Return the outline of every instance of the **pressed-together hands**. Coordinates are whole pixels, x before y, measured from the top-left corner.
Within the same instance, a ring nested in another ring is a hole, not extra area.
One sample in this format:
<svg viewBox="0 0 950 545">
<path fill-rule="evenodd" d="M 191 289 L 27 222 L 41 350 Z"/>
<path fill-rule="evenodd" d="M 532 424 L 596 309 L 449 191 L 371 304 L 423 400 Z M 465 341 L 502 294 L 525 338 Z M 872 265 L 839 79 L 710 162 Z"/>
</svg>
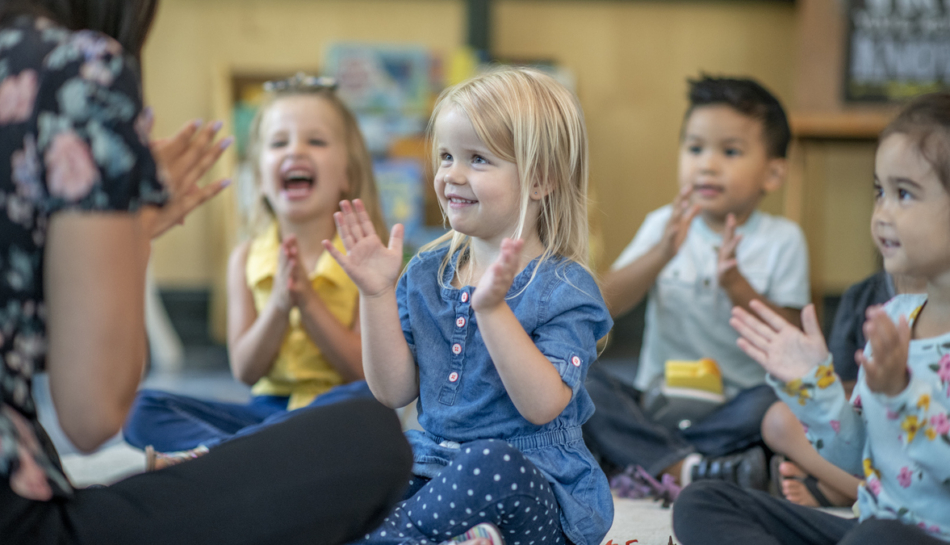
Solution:
<svg viewBox="0 0 950 545">
<path fill-rule="evenodd" d="M 151 237 L 155 238 L 177 224 L 181 224 L 190 212 L 225 188 L 230 183 L 229 179 L 218 181 L 199 187 L 197 183 L 219 158 L 223 152 L 233 141 L 233 137 L 228 137 L 218 142 L 214 142 L 214 136 L 221 127 L 221 122 L 208 123 L 202 126 L 201 122 L 190 122 L 170 138 L 151 141 L 150 145 L 169 197 L 164 207 L 148 207 L 143 212 Z M 146 118 L 146 133 L 150 132 L 153 121 L 150 115 Z"/>
<path fill-rule="evenodd" d="M 376 297 L 393 289 L 403 263 L 403 226 L 399 224 L 394 225 L 391 231 L 388 247 L 383 245 L 362 202 L 358 198 L 351 203 L 345 200 L 340 203 L 341 211 L 334 213 L 334 220 L 347 253 L 343 254 L 327 240 L 323 241 L 324 247 L 337 261 L 354 282 L 363 296 Z"/>
<path fill-rule="evenodd" d="M 814 305 L 806 305 L 801 314 L 804 331 L 800 330 L 760 301 L 756 300 L 749 304 L 758 317 L 739 306 L 733 307 L 730 323 L 739 333 L 738 346 L 777 379 L 787 382 L 802 378 L 813 368 L 827 359 L 828 350 L 818 324 Z M 910 330 L 906 317 L 902 317 L 896 326 L 879 305 L 867 309 L 864 331 L 872 347 L 873 357 L 868 359 L 860 349 L 856 354 L 856 361 L 864 367 L 866 383 L 871 391 L 893 396 L 904 390 L 908 383 L 907 362 Z"/>
<path fill-rule="evenodd" d="M 278 267 L 274 282 L 273 293 L 276 305 L 284 312 L 288 312 L 294 307 L 303 307 L 314 292 L 306 271 L 299 257 L 299 246 L 295 235 L 288 235 L 281 244 L 278 260 Z"/>
</svg>

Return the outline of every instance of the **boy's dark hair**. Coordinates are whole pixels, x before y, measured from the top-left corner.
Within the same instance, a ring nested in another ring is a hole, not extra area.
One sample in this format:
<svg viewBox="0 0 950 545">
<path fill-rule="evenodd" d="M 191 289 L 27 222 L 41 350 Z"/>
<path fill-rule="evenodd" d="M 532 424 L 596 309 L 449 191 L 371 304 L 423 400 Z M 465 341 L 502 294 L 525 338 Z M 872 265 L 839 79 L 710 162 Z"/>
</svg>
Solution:
<svg viewBox="0 0 950 545">
<path fill-rule="evenodd" d="M 689 79 L 689 107 L 683 119 L 688 119 L 695 108 L 713 105 L 726 105 L 745 115 L 758 120 L 762 123 L 764 141 L 768 155 L 773 158 L 786 158 L 791 134 L 785 111 L 776 97 L 761 85 L 753 80 L 742 78 L 720 78 L 703 75 L 697 80 Z"/>
<path fill-rule="evenodd" d="M 919 150 L 923 158 L 932 166 L 944 187 L 950 192 L 950 155 L 946 151 L 950 146 L 950 92 L 939 92 L 920 96 L 911 101 L 882 132 L 879 138 L 879 143 L 894 134 L 905 134 Z"/>
<path fill-rule="evenodd" d="M 0 0 L 0 26 L 8 26 L 17 15 L 29 15 L 46 17 L 72 30 L 86 29 L 100 32 L 118 41 L 127 53 L 140 60 L 142 49 L 157 8 L 158 0 Z"/>
</svg>

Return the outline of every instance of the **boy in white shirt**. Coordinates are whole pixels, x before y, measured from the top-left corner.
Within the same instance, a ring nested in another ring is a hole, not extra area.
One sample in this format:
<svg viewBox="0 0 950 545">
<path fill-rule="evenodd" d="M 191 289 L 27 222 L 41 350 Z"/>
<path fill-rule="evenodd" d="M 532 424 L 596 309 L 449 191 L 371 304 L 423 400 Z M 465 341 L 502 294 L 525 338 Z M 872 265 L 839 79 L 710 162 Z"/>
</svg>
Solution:
<svg viewBox="0 0 950 545">
<path fill-rule="evenodd" d="M 787 173 L 786 154 L 790 133 L 783 107 L 771 93 L 752 80 L 704 77 L 690 83 L 690 105 L 683 124 L 679 157 L 679 192 L 673 203 L 649 214 L 637 234 L 603 279 L 603 294 L 613 317 L 623 315 L 647 296 L 646 328 L 634 389 L 624 387 L 601 372 L 592 372 L 588 387 L 598 411 L 585 427 L 585 437 L 607 462 L 620 467 L 640 465 L 652 476 L 667 472 L 684 485 L 694 478 L 721 478 L 754 488 L 766 488 L 767 473 L 763 450 L 759 449 L 761 418 L 777 397 L 764 382 L 764 370 L 736 346 L 737 334 L 728 323 L 732 306 L 747 306 L 753 298 L 764 301 L 791 322 L 798 323 L 800 309 L 809 302 L 807 248 L 801 229 L 794 222 L 756 210 L 764 195 L 781 187 Z M 726 403 L 705 418 L 682 429 L 667 429 L 641 410 L 639 396 L 664 374 L 666 360 L 696 360 L 702 358 L 713 358 L 721 369 Z"/>
</svg>

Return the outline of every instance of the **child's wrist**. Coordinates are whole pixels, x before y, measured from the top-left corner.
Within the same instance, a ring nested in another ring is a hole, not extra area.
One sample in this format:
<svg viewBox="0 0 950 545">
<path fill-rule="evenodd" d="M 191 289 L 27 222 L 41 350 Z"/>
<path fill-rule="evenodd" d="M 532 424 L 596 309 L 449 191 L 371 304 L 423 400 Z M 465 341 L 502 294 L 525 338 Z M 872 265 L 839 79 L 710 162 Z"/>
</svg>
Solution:
<svg viewBox="0 0 950 545">
<path fill-rule="evenodd" d="M 718 281 L 720 286 L 728 291 L 737 285 L 743 278 L 736 265 L 729 268 L 719 273 Z"/>
</svg>

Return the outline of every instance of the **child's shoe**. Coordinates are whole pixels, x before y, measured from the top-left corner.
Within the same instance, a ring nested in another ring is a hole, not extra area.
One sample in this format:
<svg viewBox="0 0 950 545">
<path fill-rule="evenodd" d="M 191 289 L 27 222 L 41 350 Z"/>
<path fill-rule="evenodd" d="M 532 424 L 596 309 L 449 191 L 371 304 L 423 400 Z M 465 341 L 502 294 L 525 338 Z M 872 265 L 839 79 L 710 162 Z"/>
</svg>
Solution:
<svg viewBox="0 0 950 545">
<path fill-rule="evenodd" d="M 184 461 L 197 458 L 209 452 L 208 448 L 202 445 L 190 450 L 181 451 L 166 453 L 157 452 L 151 445 L 145 446 L 146 464 L 146 472 L 150 472 L 155 471 L 178 464 Z"/>
<path fill-rule="evenodd" d="M 505 543 L 500 530 L 493 524 L 485 522 L 476 525 L 463 534 L 453 537 L 442 544 L 455 543 L 459 543 L 479 538 L 489 540 L 492 545 L 504 545 Z"/>
<path fill-rule="evenodd" d="M 704 458 L 691 468 L 691 481 L 706 479 L 716 479 L 734 483 L 745 489 L 768 491 L 768 470 L 763 449 L 757 446 L 738 453 L 712 459 Z"/>
</svg>

